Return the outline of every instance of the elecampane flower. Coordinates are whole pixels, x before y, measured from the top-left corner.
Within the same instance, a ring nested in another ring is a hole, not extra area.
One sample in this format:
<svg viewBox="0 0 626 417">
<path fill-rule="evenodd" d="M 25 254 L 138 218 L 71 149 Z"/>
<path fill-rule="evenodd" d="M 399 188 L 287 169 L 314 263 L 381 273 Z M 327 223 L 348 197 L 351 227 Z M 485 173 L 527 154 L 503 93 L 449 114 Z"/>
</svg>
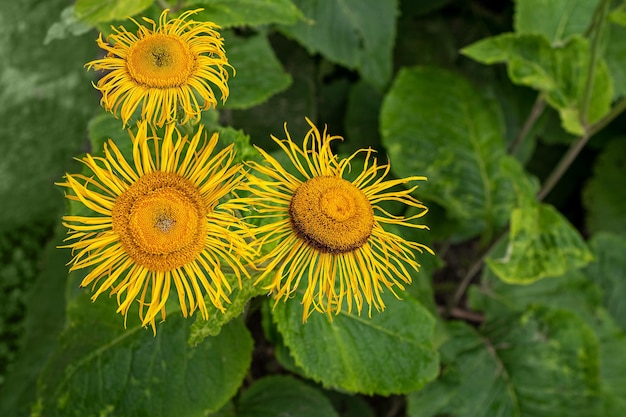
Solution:
<svg viewBox="0 0 626 417">
<path fill-rule="evenodd" d="M 415 258 L 415 251 L 431 251 L 426 245 L 406 240 L 382 227 L 388 225 L 427 228 L 412 221 L 427 213 L 427 208 L 410 195 L 418 186 L 407 189 L 399 186 L 409 182 L 427 179 L 420 176 L 397 179 L 385 179 L 390 169 L 389 164 L 379 165 L 371 149 L 362 150 L 345 159 L 340 159 L 331 151 L 331 142 L 341 137 L 321 133 L 311 121 L 307 120 L 311 127 L 301 148 L 293 142 L 286 128 L 287 140 L 273 139 L 289 157 L 298 175 L 293 175 L 281 166 L 277 160 L 261 149 L 265 163 L 248 163 L 255 173 L 248 176 L 249 201 L 256 213 L 249 217 L 265 218 L 267 223 L 256 229 L 260 244 L 274 247 L 259 262 L 266 268 L 256 283 L 269 278 L 267 288 L 275 295 L 277 303 L 280 299 L 287 300 L 294 292 L 300 289 L 304 306 L 304 322 L 313 311 L 339 314 L 345 300 L 350 314 L 354 304 L 359 314 L 366 303 L 371 314 L 372 306 L 381 311 L 385 307 L 381 294 L 384 287 L 391 290 L 411 281 L 409 269 L 418 270 L 419 265 Z M 381 202 L 394 201 L 419 210 L 416 214 L 408 217 L 393 215 L 382 209 Z M 366 157 L 361 171 L 352 182 L 343 178 L 351 168 L 351 163 L 360 152 Z"/>
<path fill-rule="evenodd" d="M 229 74 L 226 69 L 229 65 L 223 46 L 223 41 L 216 29 L 220 27 L 210 22 L 199 22 L 188 18 L 199 10 L 184 11 L 178 18 L 167 20 L 167 9 L 161 14 L 158 24 L 147 18 L 143 18 L 151 27 L 146 27 L 133 20 L 138 27 L 136 35 L 121 27 L 112 27 L 113 33 L 104 41 L 101 34 L 97 40 L 98 46 L 108 52 L 104 58 L 89 62 L 86 66 L 90 69 L 108 71 L 95 86 L 102 94 L 101 103 L 106 110 L 120 116 L 125 126 L 137 108 L 141 106 L 141 118 L 160 126 L 172 121 L 185 122 L 199 119 L 201 111 L 215 106 L 217 101 L 211 85 L 220 89 L 222 102 L 227 99 L 229 92 L 227 83 Z"/>
<path fill-rule="evenodd" d="M 219 202 L 240 183 L 240 165 L 233 165 L 234 151 L 231 145 L 213 155 L 218 139 L 217 132 L 207 142 L 201 125 L 191 140 L 180 134 L 173 124 L 167 126 L 162 139 L 149 134 L 146 121 L 138 124 L 137 135 L 130 134 L 133 144 L 133 161 L 129 164 L 111 139 L 104 147 L 104 157 L 85 156 L 80 161 L 93 172 L 93 176 L 66 174 L 61 185 L 71 190 L 65 197 L 81 203 L 96 214 L 92 216 L 67 215 L 63 217 L 64 225 L 69 229 L 68 246 L 74 251 L 70 271 L 91 268 L 80 286 L 94 286 L 93 300 L 107 290 L 116 295 L 120 311 L 125 317 L 134 300 L 138 300 L 140 316 L 145 327 L 149 323 L 155 331 L 155 318 L 160 313 L 165 320 L 165 307 L 172 285 L 176 289 L 183 316 L 188 316 L 198 308 L 204 318 L 209 318 L 204 298 L 206 294 L 214 306 L 223 311 L 231 288 L 222 271 L 223 266 L 229 267 L 241 282 L 241 275 L 248 276 L 244 264 L 251 262 L 254 251 L 245 239 L 250 236 L 246 226 L 233 212 L 240 208 L 234 200 Z"/>
</svg>

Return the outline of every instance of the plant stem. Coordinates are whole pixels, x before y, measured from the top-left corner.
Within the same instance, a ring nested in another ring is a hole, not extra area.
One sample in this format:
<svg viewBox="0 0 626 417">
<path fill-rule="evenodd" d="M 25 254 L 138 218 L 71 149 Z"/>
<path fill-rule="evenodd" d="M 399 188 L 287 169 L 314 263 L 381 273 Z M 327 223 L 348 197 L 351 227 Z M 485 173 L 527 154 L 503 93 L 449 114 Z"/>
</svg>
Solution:
<svg viewBox="0 0 626 417">
<path fill-rule="evenodd" d="M 480 252 L 479 256 L 470 267 L 454 294 L 452 304 L 453 308 L 459 305 L 469 285 L 473 279 L 481 270 L 486 257 L 493 249 L 497 245 L 501 238 L 505 236 L 509 229 L 508 224 L 491 242 L 485 249 Z"/>
<path fill-rule="evenodd" d="M 546 180 L 543 185 L 537 196 L 537 201 L 542 201 L 550 192 L 570 166 L 591 137 L 589 128 L 588 131 L 575 142 L 570 147 L 566 154 L 562 158 Z"/>
<path fill-rule="evenodd" d="M 585 130 L 588 131 L 588 113 L 592 94 L 596 68 L 598 63 L 599 55 L 599 45 L 608 12 L 609 0 L 602 0 L 598 6 L 594 14 L 592 26 L 590 30 L 591 34 L 591 56 L 589 62 L 589 66 L 582 103 L 581 102 L 580 121 Z"/>
<path fill-rule="evenodd" d="M 546 103 L 542 93 L 539 93 L 535 102 L 522 128 L 519 133 L 514 140 L 510 145 L 508 150 L 509 154 L 513 154 L 517 151 L 521 144 L 545 109 Z"/>
</svg>

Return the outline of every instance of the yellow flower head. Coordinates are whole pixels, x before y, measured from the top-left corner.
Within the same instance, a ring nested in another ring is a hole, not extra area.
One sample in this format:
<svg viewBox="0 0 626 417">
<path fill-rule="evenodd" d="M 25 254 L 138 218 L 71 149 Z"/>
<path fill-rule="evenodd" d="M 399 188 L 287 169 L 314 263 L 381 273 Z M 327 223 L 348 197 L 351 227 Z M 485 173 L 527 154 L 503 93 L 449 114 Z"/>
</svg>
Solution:
<svg viewBox="0 0 626 417">
<path fill-rule="evenodd" d="M 102 94 L 101 103 L 106 110 L 120 116 L 125 126 L 137 108 L 141 106 L 141 118 L 159 126 L 172 121 L 186 122 L 191 119 L 199 121 L 201 111 L 214 107 L 217 103 L 211 84 L 220 90 L 222 101 L 228 98 L 228 73 L 225 67 L 229 66 L 223 46 L 223 40 L 215 29 L 220 27 L 212 23 L 188 20 L 189 16 L 203 9 L 183 12 L 179 18 L 167 20 L 167 9 L 161 14 L 158 25 L 151 19 L 143 18 L 151 27 L 146 27 L 133 20 L 138 27 L 136 35 L 127 31 L 124 27 L 112 28 L 114 32 L 105 40 L 100 36 L 97 41 L 99 47 L 109 52 L 104 58 L 89 62 L 86 66 L 90 69 L 109 71 L 94 85 Z"/>
<path fill-rule="evenodd" d="M 383 224 L 422 228 L 427 227 L 411 222 L 427 213 L 427 208 L 410 195 L 417 187 L 396 189 L 402 184 L 427 178 L 417 176 L 400 179 L 385 179 L 389 172 L 389 165 L 378 165 L 371 149 L 358 151 L 347 159 L 340 159 L 331 151 L 331 142 L 341 137 L 321 133 L 308 118 L 311 128 L 305 137 L 302 148 L 294 144 L 286 128 L 287 140 L 280 140 L 271 136 L 288 156 L 298 174 L 293 175 L 283 168 L 276 159 L 259 149 L 267 164 L 249 162 L 250 167 L 259 175 L 249 175 L 247 187 L 251 193 L 250 201 L 256 213 L 250 217 L 266 218 L 269 222 L 256 229 L 260 244 L 276 246 L 260 260 L 266 269 L 257 282 L 269 276 L 268 289 L 275 294 L 276 300 L 286 299 L 303 285 L 304 321 L 315 310 L 329 314 L 340 312 L 345 298 L 349 314 L 354 304 L 359 314 L 365 301 L 371 314 L 373 305 L 378 311 L 385 308 L 381 295 L 383 286 L 393 291 L 393 287 L 404 288 L 402 282 L 409 283 L 411 279 L 407 268 L 417 270 L 419 266 L 415 259 L 414 251 L 432 251 L 424 245 L 406 240 L 384 229 Z M 420 210 L 417 214 L 409 217 L 391 215 L 379 205 L 386 201 L 395 201 Z M 365 157 L 362 170 L 352 182 L 343 177 L 351 168 L 350 163 L 362 151 Z"/>
<path fill-rule="evenodd" d="M 111 140 L 104 146 L 104 157 L 85 156 L 80 161 L 93 172 L 92 176 L 66 173 L 65 182 L 58 184 L 71 190 L 67 198 L 81 203 L 96 214 L 92 216 L 63 216 L 64 224 L 69 230 L 68 245 L 74 251 L 70 271 L 91 268 L 80 286 L 94 285 L 93 301 L 106 290 L 117 296 L 119 310 L 125 317 L 132 303 L 137 299 L 143 326 L 150 324 L 154 330 L 157 313 L 165 320 L 165 306 L 172 284 L 176 290 L 184 317 L 198 309 L 206 320 L 208 313 L 204 299 L 205 293 L 214 306 L 223 312 L 231 288 L 221 268 L 227 266 L 241 281 L 241 275 L 249 276 L 243 264 L 250 262 L 255 253 L 245 239 L 249 234 L 248 227 L 233 214 L 240 207 L 232 200 L 220 203 L 221 199 L 239 185 L 241 166 L 232 164 L 234 156 L 232 145 L 212 155 L 218 140 L 217 132 L 201 145 L 201 138 L 206 138 L 201 126 L 190 141 L 171 124 L 167 126 L 162 139 L 148 133 L 147 122 L 138 123 L 137 135 L 131 135 L 133 146 L 133 160 L 130 164 Z"/>
</svg>

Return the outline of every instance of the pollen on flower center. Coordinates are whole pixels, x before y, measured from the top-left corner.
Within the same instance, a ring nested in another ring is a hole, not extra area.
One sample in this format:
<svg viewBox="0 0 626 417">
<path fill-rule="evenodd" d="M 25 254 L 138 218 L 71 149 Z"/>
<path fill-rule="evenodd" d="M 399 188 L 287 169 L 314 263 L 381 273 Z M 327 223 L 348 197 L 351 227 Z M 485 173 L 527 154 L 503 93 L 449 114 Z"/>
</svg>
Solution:
<svg viewBox="0 0 626 417">
<path fill-rule="evenodd" d="M 206 220 L 207 210 L 200 193 L 190 181 L 176 174 L 156 171 L 141 177 L 117 198 L 112 212 L 113 230 L 119 234 L 121 243 L 128 254 L 136 263 L 154 271 L 167 271 L 184 265 L 194 260 L 203 249 L 208 225 Z"/>
<path fill-rule="evenodd" d="M 374 221 L 372 206 L 363 192 L 347 180 L 341 178 L 328 176 L 312 177 L 304 183 L 295 191 L 290 204 L 289 211 L 291 222 L 296 232 L 310 244 L 320 251 L 334 253 L 344 253 L 357 249 L 366 243 L 372 232 Z"/>
<path fill-rule="evenodd" d="M 174 36 L 159 34 L 152 34 L 138 41 L 129 48 L 127 59 L 127 68 L 130 75 L 138 84 L 154 88 L 168 88 L 182 86 L 191 75 L 196 66 L 196 59 L 187 46 Z"/>
</svg>

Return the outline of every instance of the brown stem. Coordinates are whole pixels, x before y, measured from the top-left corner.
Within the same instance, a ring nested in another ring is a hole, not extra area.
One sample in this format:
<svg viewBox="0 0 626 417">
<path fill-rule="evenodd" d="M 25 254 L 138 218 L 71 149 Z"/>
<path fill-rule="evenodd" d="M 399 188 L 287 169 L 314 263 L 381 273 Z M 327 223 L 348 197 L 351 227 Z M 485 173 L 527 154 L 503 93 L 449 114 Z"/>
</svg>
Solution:
<svg viewBox="0 0 626 417">
<path fill-rule="evenodd" d="M 510 145 L 508 150 L 509 154 L 513 154 L 517 151 L 521 144 L 545 109 L 546 103 L 545 99 L 543 98 L 543 94 L 539 93 L 537 98 L 522 128 L 519 133 L 514 140 Z"/>
</svg>

